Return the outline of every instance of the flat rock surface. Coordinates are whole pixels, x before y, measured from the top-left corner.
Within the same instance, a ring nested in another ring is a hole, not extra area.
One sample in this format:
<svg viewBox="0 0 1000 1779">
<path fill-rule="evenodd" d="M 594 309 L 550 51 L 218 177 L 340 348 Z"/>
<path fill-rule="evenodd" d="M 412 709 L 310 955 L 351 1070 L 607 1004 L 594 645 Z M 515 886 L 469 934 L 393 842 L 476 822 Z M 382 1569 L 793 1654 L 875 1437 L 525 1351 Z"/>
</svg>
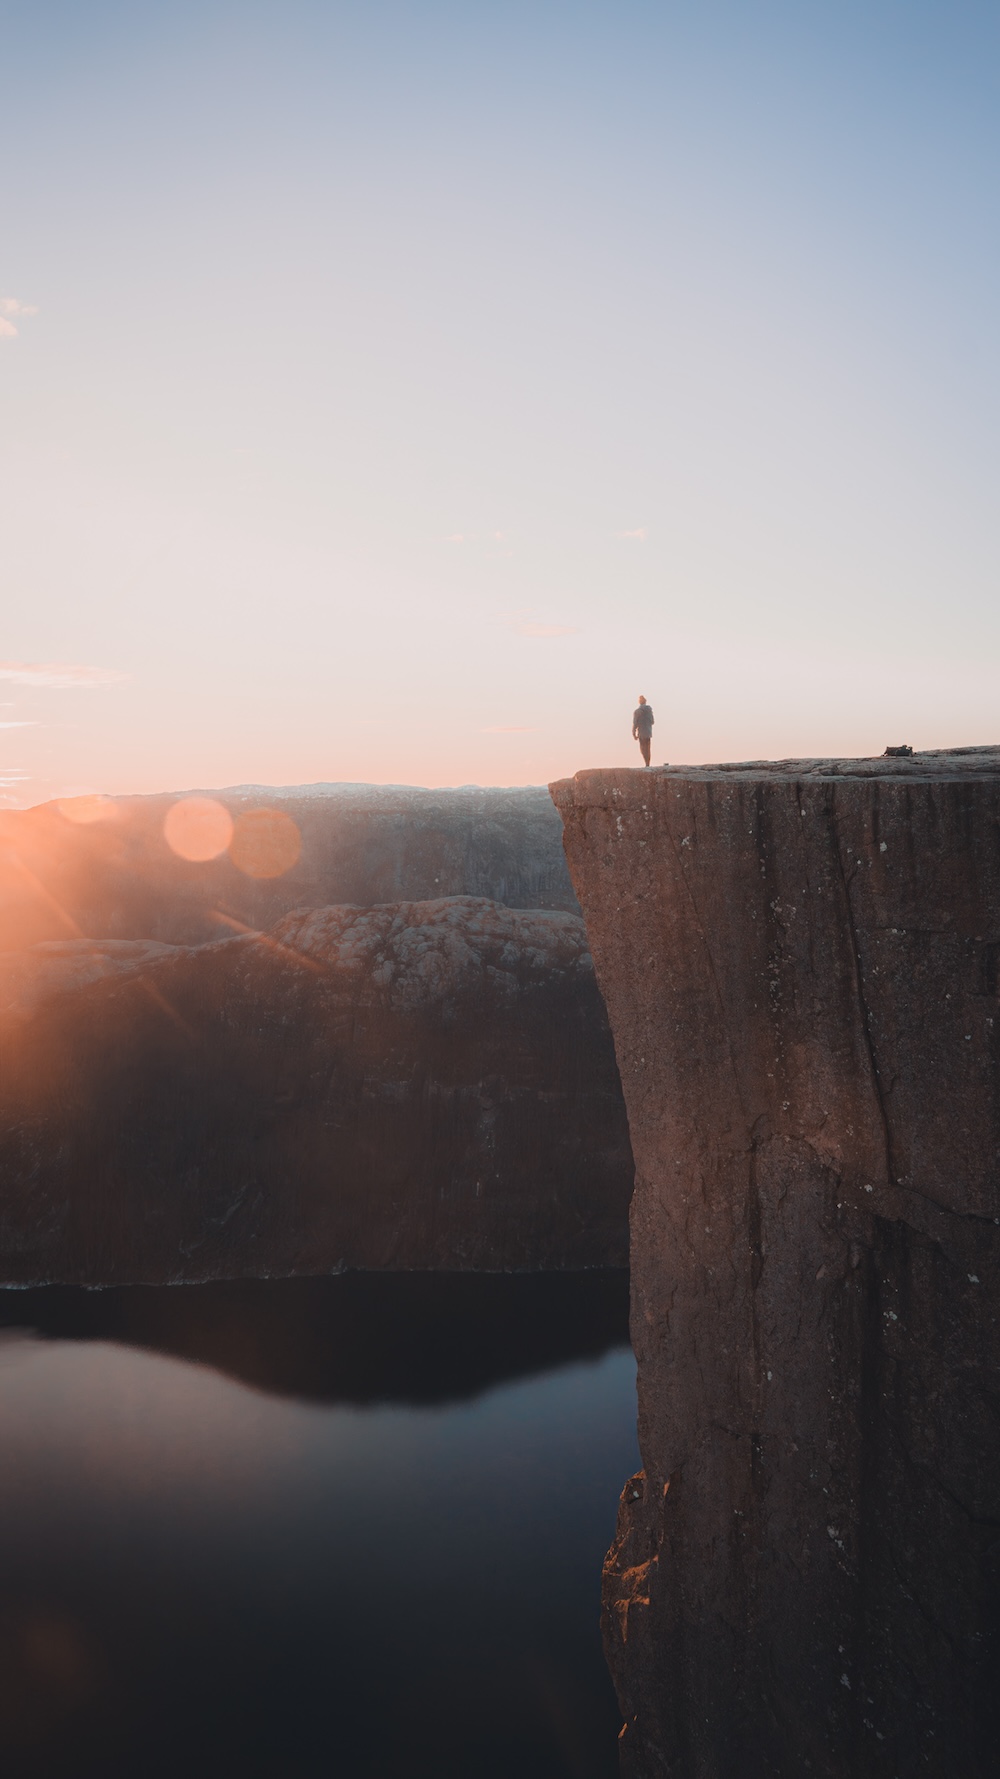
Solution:
<svg viewBox="0 0 1000 1779">
<path fill-rule="evenodd" d="M 609 1031 L 580 918 L 559 912 L 514 910 L 483 899 L 461 897 L 380 906 L 301 909 L 270 930 L 195 947 L 99 940 L 49 942 L 0 957 L 0 1282 L 157 1282 L 334 1271 L 343 1268 L 542 1270 L 624 1265 L 632 1168 L 625 1117 Z"/>
<path fill-rule="evenodd" d="M 950 780 L 993 776 L 1000 773 L 1000 746 L 985 745 L 943 750 L 915 751 L 912 755 L 833 758 L 813 758 L 696 764 L 666 764 L 647 768 L 590 769 L 550 786 L 550 792 L 560 810 L 565 802 L 600 797 L 632 783 L 638 775 L 644 782 L 663 777 L 693 782 L 721 778 L 745 778 L 751 781 L 822 779 L 881 779 L 914 781 L 945 778 Z"/>
<path fill-rule="evenodd" d="M 782 762 L 584 773 L 551 787 L 616 1044 L 637 1168 L 631 1217 L 632 1313 L 644 1472 L 627 1486 L 605 1580 L 605 1634 L 624 1712 L 623 1771 L 632 1777 L 898 1779 L 915 1774 L 985 1779 L 995 1766 L 1000 1497 L 997 1297 L 1000 1284 L 1000 752 L 992 747 L 880 760 Z"/>
</svg>

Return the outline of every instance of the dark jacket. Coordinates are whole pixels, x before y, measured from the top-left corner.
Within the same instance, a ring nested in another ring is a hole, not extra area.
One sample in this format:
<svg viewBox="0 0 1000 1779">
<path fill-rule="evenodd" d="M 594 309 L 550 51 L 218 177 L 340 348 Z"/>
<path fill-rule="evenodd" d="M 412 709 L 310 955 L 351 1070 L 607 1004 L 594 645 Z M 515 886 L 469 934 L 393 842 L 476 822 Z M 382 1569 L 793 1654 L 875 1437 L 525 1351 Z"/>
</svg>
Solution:
<svg viewBox="0 0 1000 1779">
<path fill-rule="evenodd" d="M 633 733 L 636 737 L 647 738 L 651 737 L 654 720 L 652 707 L 647 703 L 637 707 L 633 715 Z"/>
</svg>

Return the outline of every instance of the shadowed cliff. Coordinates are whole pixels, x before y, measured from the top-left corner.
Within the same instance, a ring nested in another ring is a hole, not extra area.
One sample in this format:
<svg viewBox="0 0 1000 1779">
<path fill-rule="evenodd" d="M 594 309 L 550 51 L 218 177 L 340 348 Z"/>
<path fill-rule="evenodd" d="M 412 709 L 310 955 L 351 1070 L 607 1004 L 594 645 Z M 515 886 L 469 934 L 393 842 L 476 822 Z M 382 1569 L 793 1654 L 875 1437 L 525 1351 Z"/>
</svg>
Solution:
<svg viewBox="0 0 1000 1779">
<path fill-rule="evenodd" d="M 644 1472 L 626 1488 L 605 1579 L 605 1636 L 624 1714 L 623 1772 L 635 1779 L 800 1779 L 897 1779 L 917 1774 L 985 1779 L 994 1769 L 997 1728 L 997 1540 L 1000 1533 L 997 1296 L 1000 1279 L 1000 1005 L 1000 750 L 974 749 L 902 759 L 584 773 L 551 787 L 565 824 L 565 846 L 615 1037 L 637 1169 L 631 1216 L 632 1314 Z"/>
<path fill-rule="evenodd" d="M 288 916 L 271 931 L 189 948 L 139 941 L 55 941 L 0 958 L 0 1283 L 166 1282 L 327 1272 L 348 1268 L 510 1270 L 572 1269 L 625 1264 L 632 1159 L 611 1040 L 580 918 L 564 913 L 514 910 L 471 897 L 374 907 L 308 910 Z"/>
</svg>

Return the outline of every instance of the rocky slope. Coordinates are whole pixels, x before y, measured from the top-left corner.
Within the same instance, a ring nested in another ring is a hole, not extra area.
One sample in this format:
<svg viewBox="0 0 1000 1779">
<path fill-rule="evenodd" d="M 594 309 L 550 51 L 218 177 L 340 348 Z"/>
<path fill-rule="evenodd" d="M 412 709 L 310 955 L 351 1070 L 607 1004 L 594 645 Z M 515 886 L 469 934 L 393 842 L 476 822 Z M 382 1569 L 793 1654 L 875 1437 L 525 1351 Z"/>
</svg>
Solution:
<svg viewBox="0 0 1000 1779">
<path fill-rule="evenodd" d="M 579 917 L 558 912 L 516 911 L 479 898 L 450 898 L 365 908 L 333 907 L 290 914 L 271 931 L 189 948 L 148 941 L 54 941 L 0 958 L 0 1282 L 157 1282 L 331 1271 L 340 1268 L 570 1269 L 625 1264 L 632 1161 L 611 1040 Z"/>
<path fill-rule="evenodd" d="M 147 939 L 189 945 L 215 940 L 243 927 L 266 928 L 292 910 L 336 904 L 360 905 L 458 895 L 482 896 L 516 907 L 578 911 L 562 851 L 559 819 L 544 788 L 427 790 L 404 787 L 316 786 L 287 791 L 263 786 L 204 793 L 223 802 L 235 817 L 263 807 L 277 808 L 297 825 L 302 853 L 287 873 L 257 880 L 238 869 L 229 856 L 194 864 L 174 855 L 164 837 L 164 820 L 176 796 L 148 796 L 49 804 L 25 811 L 0 811 L 0 951 L 68 937 Z"/>
<path fill-rule="evenodd" d="M 984 1776 L 995 1769 L 1000 1508 L 997 1293 L 1000 1282 L 1000 1005 L 1000 750 L 975 749 L 899 760 L 757 763 L 742 767 L 586 773 L 552 787 L 616 1043 L 637 1169 L 631 1228 L 633 1342 L 638 1360 L 641 1475 L 626 1488 L 605 1578 L 605 1635 L 624 1713 L 623 1772 L 697 1779 Z"/>
</svg>

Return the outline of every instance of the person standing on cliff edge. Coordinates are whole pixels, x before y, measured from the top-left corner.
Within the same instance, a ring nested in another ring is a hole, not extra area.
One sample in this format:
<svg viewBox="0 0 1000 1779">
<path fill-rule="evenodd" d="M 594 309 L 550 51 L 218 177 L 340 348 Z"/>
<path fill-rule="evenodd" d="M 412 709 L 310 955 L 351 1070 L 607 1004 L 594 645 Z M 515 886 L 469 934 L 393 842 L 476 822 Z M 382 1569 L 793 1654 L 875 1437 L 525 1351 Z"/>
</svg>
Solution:
<svg viewBox="0 0 1000 1779">
<path fill-rule="evenodd" d="M 638 740 L 644 763 L 647 768 L 650 764 L 651 737 L 654 718 L 652 707 L 648 704 L 644 695 L 639 695 L 638 705 L 633 714 L 632 733 L 634 738 Z"/>
</svg>

